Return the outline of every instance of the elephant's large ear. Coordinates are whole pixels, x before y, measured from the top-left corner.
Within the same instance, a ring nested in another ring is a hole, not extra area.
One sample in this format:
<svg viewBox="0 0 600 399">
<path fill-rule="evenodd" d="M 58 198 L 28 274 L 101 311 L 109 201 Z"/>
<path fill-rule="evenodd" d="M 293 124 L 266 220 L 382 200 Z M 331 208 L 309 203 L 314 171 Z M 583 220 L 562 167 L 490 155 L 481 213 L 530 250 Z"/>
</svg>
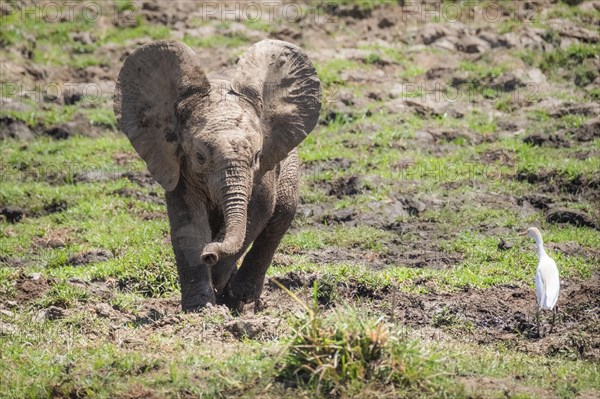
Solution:
<svg viewBox="0 0 600 399">
<path fill-rule="evenodd" d="M 180 161 L 177 154 L 180 141 L 178 125 L 177 105 L 192 97 L 206 95 L 210 89 L 208 81 L 197 60 L 195 52 L 183 43 L 171 41 L 157 41 L 143 46 L 134 51 L 125 61 L 117 80 L 114 98 L 114 109 L 119 128 L 126 134 L 136 151 L 145 161 L 151 174 L 169 192 L 177 186 L 180 174 Z"/>
<path fill-rule="evenodd" d="M 253 104 L 259 114 L 265 135 L 262 153 L 261 170 L 270 170 L 278 163 L 312 131 L 318 121 L 321 105 L 321 85 L 314 67 L 302 49 L 287 42 L 275 40 L 263 40 L 253 45 L 239 60 L 236 74 L 232 82 L 233 88 Z"/>
</svg>

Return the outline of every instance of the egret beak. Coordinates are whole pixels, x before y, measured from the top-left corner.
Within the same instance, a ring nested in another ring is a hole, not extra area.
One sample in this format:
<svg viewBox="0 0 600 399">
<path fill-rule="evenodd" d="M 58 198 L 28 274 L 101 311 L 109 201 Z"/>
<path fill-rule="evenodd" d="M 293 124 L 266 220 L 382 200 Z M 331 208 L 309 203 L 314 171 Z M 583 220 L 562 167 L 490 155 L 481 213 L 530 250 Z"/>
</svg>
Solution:
<svg viewBox="0 0 600 399">
<path fill-rule="evenodd" d="M 520 236 L 524 236 L 528 234 L 528 233 L 529 232 L 525 231 L 517 234 Z"/>
</svg>

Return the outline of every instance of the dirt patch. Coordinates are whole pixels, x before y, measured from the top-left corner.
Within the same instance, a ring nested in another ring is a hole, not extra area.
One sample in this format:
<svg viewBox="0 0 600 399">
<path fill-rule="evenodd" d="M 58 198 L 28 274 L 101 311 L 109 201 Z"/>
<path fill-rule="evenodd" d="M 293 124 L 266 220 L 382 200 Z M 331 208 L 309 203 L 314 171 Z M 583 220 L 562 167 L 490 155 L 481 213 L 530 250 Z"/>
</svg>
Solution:
<svg viewBox="0 0 600 399">
<path fill-rule="evenodd" d="M 450 331 L 457 338 L 487 344 L 501 343 L 519 351 L 549 355 L 559 355 L 595 361 L 600 359 L 600 315 L 600 279 L 597 274 L 593 279 L 586 281 L 563 282 L 562 290 L 558 301 L 559 311 L 553 334 L 548 334 L 550 314 L 545 312 L 542 317 L 542 331 L 546 332 L 542 338 L 538 337 L 534 316 L 536 302 L 534 289 L 527 287 L 508 286 L 474 290 L 468 289 L 462 292 L 450 294 L 438 294 L 432 293 L 425 295 L 397 294 L 395 314 L 401 322 L 415 327 L 432 326 Z M 388 295 L 386 299 L 388 304 L 393 300 Z M 386 310 L 391 315 L 391 309 Z"/>
<path fill-rule="evenodd" d="M 564 133 L 559 132 L 557 133 L 544 134 L 542 133 L 534 133 L 527 136 L 523 139 L 523 142 L 535 146 L 547 146 L 555 148 L 567 147 L 571 147 L 570 141 L 566 139 Z"/>
<path fill-rule="evenodd" d="M 344 177 L 346 176 L 329 181 L 322 181 L 317 183 L 317 186 L 323 190 L 327 195 L 336 197 L 336 198 L 340 199 L 346 196 L 353 196 L 364 193 L 368 188 L 363 183 L 361 178 L 357 176 Z"/>
<path fill-rule="evenodd" d="M 145 171 L 137 171 L 135 172 L 126 172 L 122 174 L 122 176 L 134 182 L 143 187 L 154 187 L 158 188 L 159 186 L 149 172 Z"/>
<path fill-rule="evenodd" d="M 570 194 L 579 195 L 589 199 L 600 198 L 600 176 L 596 175 L 591 177 L 580 174 L 573 177 L 568 176 L 560 172 L 554 170 L 550 171 L 542 170 L 537 171 L 521 170 L 516 173 L 515 178 L 518 181 L 524 181 L 533 184 L 537 184 L 542 192 L 551 193 L 558 193 L 562 192 Z"/>
<path fill-rule="evenodd" d="M 479 161 L 483 163 L 488 164 L 495 162 L 505 165 L 510 166 L 514 166 L 517 157 L 514 152 L 502 149 L 498 149 L 494 150 L 489 150 L 482 153 L 479 157 Z"/>
<path fill-rule="evenodd" d="M 478 377 L 472 376 L 474 377 L 464 377 L 460 379 L 468 392 L 472 392 L 476 395 L 473 397 L 489 397 L 487 395 L 491 395 L 490 397 L 494 397 L 501 389 L 506 397 L 520 396 L 527 397 L 551 398 L 555 397 L 550 390 L 542 388 L 529 386 L 521 384 L 518 379 L 508 378 Z"/>
<path fill-rule="evenodd" d="M 22 208 L 13 206 L 4 206 L 0 208 L 0 214 L 7 222 L 12 223 L 16 223 L 20 221 L 23 217 L 26 211 Z"/>
<path fill-rule="evenodd" d="M 166 200 L 165 202 L 164 196 L 155 191 L 150 191 L 147 195 L 140 190 L 133 189 L 129 188 L 122 188 L 109 193 L 115 195 L 126 198 L 134 198 L 140 201 L 145 202 L 155 203 L 163 205 L 166 205 Z"/>
<path fill-rule="evenodd" d="M 46 232 L 43 237 L 35 237 L 32 239 L 33 245 L 39 248 L 59 248 L 64 247 L 69 244 L 73 243 L 75 240 L 73 236 L 74 231 L 71 229 L 64 228 L 66 229 L 53 229 Z"/>
<path fill-rule="evenodd" d="M 63 200 L 52 200 L 51 202 L 43 206 L 43 213 L 46 214 L 51 214 L 65 211 L 68 207 L 67 201 Z"/>
<path fill-rule="evenodd" d="M 112 257 L 112 253 L 104 249 L 91 249 L 72 256 L 67 260 L 67 265 L 79 266 L 83 266 L 88 264 L 108 261 Z"/>
<path fill-rule="evenodd" d="M 30 276 L 20 275 L 13 284 L 16 291 L 16 294 L 14 298 L 18 303 L 22 304 L 31 302 L 43 296 L 47 292 L 51 285 L 51 281 L 36 274 Z"/>
<path fill-rule="evenodd" d="M 396 264 L 402 265 L 407 267 L 437 269 L 446 269 L 458 264 L 462 259 L 462 255 L 458 253 L 451 253 L 435 247 L 435 245 L 427 249 L 412 248 L 407 250 L 394 251 L 396 256 L 394 256 Z"/>
<path fill-rule="evenodd" d="M 526 195 L 518 199 L 517 202 L 519 206 L 523 206 L 526 202 L 533 207 L 542 210 L 548 210 L 552 205 L 555 202 L 553 198 L 547 195 L 539 194 L 529 194 L 531 195 Z"/>
<path fill-rule="evenodd" d="M 574 139 L 580 142 L 591 142 L 596 138 L 600 137 L 600 118 L 596 118 L 587 122 L 578 128 L 571 131 L 571 133 Z"/>
<path fill-rule="evenodd" d="M 451 293 L 412 294 L 399 292 L 393 287 L 374 288 L 363 283 L 352 280 L 336 282 L 328 275 L 290 272 L 274 278 L 287 288 L 292 290 L 308 304 L 312 304 L 313 284 L 317 283 L 319 304 L 328 309 L 342 303 L 352 302 L 359 298 L 367 299 L 376 312 L 385 314 L 397 322 L 419 330 L 432 328 L 444 331 L 459 340 L 481 344 L 501 344 L 522 352 L 596 361 L 600 359 L 600 274 L 596 274 L 588 281 L 563 281 L 558 302 L 558 316 L 553 332 L 549 333 L 551 312 L 542 312 L 542 338 L 538 335 L 535 319 L 535 288 L 512 285 L 499 286 L 485 289 L 472 289 L 466 288 L 462 291 Z M 272 301 L 274 295 L 283 292 L 269 279 L 265 287 L 264 301 L 274 307 L 269 311 L 281 311 L 278 304 Z M 290 305 L 291 298 L 283 298 L 284 308 Z M 430 288 L 426 278 L 419 283 L 425 288 Z"/>
<path fill-rule="evenodd" d="M 546 218 L 547 222 L 555 224 L 556 223 L 564 223 L 571 224 L 577 227 L 589 227 L 599 229 L 598 225 L 593 221 L 591 217 L 584 212 L 580 210 L 561 208 L 553 209 L 547 213 Z"/>
</svg>

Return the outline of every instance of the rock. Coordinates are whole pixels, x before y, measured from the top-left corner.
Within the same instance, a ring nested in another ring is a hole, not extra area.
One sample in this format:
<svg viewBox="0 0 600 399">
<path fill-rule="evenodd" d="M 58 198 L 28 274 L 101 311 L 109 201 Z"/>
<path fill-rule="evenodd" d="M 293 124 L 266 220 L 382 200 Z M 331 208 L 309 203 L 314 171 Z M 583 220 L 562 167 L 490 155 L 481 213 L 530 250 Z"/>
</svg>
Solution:
<svg viewBox="0 0 600 399">
<path fill-rule="evenodd" d="M 460 51 L 472 54 L 477 53 L 482 53 L 489 50 L 491 47 L 489 43 L 475 36 L 467 36 L 460 39 L 456 44 L 456 48 Z"/>
<path fill-rule="evenodd" d="M 580 210 L 571 209 L 563 208 L 554 209 L 547 213 L 546 218 L 547 222 L 552 223 L 565 223 L 573 225 L 577 227 L 585 227 L 598 228 L 596 224 L 587 214 Z"/>
<path fill-rule="evenodd" d="M 37 272 L 31 274 L 30 278 L 32 281 L 36 281 L 40 280 L 41 276 L 41 273 Z"/>
<path fill-rule="evenodd" d="M 9 223 L 16 223 L 20 221 L 22 219 L 25 212 L 22 208 L 11 206 L 5 206 L 0 208 L 0 215 L 4 216 Z"/>
</svg>

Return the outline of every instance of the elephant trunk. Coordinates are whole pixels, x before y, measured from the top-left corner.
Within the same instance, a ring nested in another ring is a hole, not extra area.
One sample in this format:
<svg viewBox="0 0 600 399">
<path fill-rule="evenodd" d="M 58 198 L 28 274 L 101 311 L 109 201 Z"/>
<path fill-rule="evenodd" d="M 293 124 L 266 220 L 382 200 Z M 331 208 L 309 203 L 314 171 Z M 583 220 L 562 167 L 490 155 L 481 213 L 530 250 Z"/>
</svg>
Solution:
<svg viewBox="0 0 600 399">
<path fill-rule="evenodd" d="M 223 257 L 231 256 L 237 253 L 242 249 L 246 234 L 247 212 L 249 197 L 250 174 L 247 168 L 232 167 L 234 168 L 228 168 L 221 174 L 220 187 L 220 191 L 219 195 L 225 223 L 225 235 L 222 242 L 213 242 L 206 245 L 202 254 L 202 261 L 211 266 L 215 264 Z"/>
</svg>

